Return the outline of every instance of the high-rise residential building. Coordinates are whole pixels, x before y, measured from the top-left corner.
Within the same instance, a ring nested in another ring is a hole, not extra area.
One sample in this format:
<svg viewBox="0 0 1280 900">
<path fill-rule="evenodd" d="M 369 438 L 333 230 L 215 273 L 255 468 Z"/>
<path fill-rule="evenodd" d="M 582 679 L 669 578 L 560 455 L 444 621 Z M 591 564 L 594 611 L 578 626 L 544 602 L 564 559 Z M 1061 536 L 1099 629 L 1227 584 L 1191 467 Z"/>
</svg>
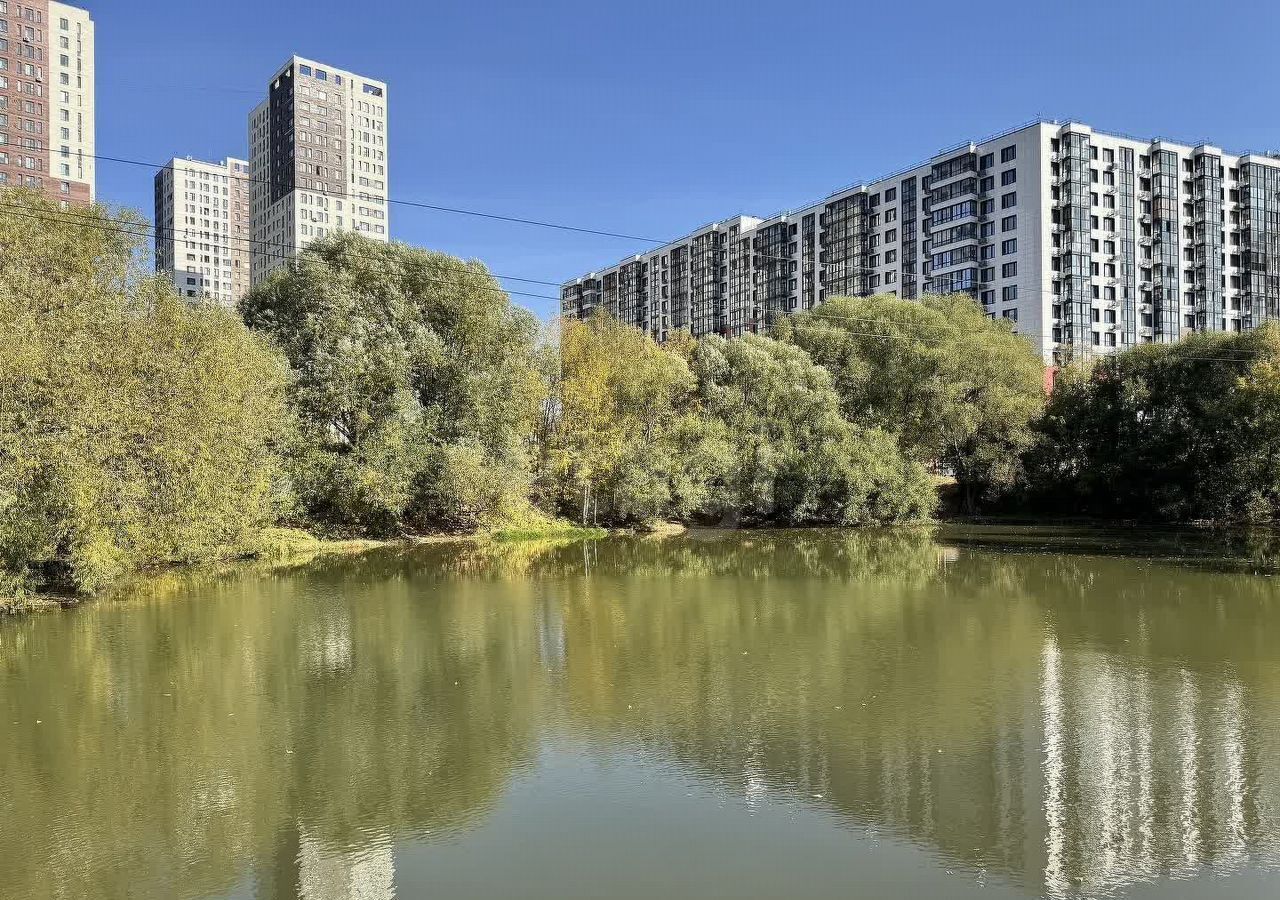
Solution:
<svg viewBox="0 0 1280 900">
<path fill-rule="evenodd" d="M 380 241 L 389 240 L 387 132 L 387 86 L 383 82 L 295 56 L 277 72 L 269 84 L 268 97 L 251 112 L 249 126 L 252 260 L 251 283 L 256 284 L 310 243 L 335 231 L 354 231 Z"/>
<path fill-rule="evenodd" d="M 157 271 L 169 274 L 180 294 L 187 297 L 211 299 L 233 307 L 250 288 L 250 227 L 248 161 L 229 158 L 219 163 L 175 158 L 155 175 L 155 255 Z"/>
<path fill-rule="evenodd" d="M 51 0 L 0 0 L 0 188 L 24 187 L 35 189 L 65 205 L 88 205 L 95 197 L 94 24 L 88 11 Z"/>
<path fill-rule="evenodd" d="M 562 314 L 578 318 L 599 307 L 663 340 L 675 332 L 733 335 L 766 331 L 781 315 L 812 308 L 830 296 L 890 293 L 913 299 L 924 293 L 970 292 L 991 317 L 1005 317 L 1052 362 L 1153 342 L 1171 342 L 1192 331 L 1243 331 L 1280 316 L 1280 154 L 1226 152 L 1212 145 L 1141 139 L 1096 130 L 1082 123 L 1039 121 L 999 135 L 945 149 L 921 165 L 837 191 L 816 203 L 768 218 L 738 217 L 704 226 L 687 236 L 564 284 L 561 293 Z"/>
</svg>

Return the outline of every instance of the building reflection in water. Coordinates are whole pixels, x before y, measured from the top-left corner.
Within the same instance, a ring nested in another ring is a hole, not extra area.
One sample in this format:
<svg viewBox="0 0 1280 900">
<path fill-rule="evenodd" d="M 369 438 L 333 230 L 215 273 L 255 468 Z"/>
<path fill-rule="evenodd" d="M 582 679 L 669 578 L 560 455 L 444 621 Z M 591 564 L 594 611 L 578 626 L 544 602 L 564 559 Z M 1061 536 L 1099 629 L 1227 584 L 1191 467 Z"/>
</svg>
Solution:
<svg viewBox="0 0 1280 900">
<path fill-rule="evenodd" d="M 165 896 L 225 893 L 250 871 L 266 897 L 385 898 L 395 895 L 397 851 L 467 839 L 509 800 L 517 776 L 538 779 L 545 756 L 568 744 L 602 755 L 643 753 L 652 771 L 697 776 L 752 815 L 772 804 L 815 807 L 857 839 L 910 842 L 946 866 L 997 876 L 1033 896 L 1098 895 L 1138 881 L 1276 865 L 1280 799 L 1280 680 L 1273 640 L 1280 631 L 1280 589 L 1275 580 L 1140 564 L 1130 559 L 980 552 L 918 536 L 815 533 L 499 548 L 490 555 L 446 549 L 336 561 L 297 574 L 203 585 L 186 602 L 169 596 L 0 625 L 0 747 L 8 789 L 0 799 L 0 873 L 15 896 Z M 145 773 L 150 795 L 139 804 L 136 773 Z M 672 828 L 661 810 L 637 810 Z"/>
<path fill-rule="evenodd" d="M 1043 780 L 1045 839 L 1044 885 L 1051 895 L 1090 894 L 1162 875 L 1185 877 L 1202 873 L 1206 867 L 1225 875 L 1246 861 L 1250 846 L 1274 850 L 1274 798 L 1258 795 L 1266 782 L 1260 771 L 1248 772 L 1249 759 L 1261 761 L 1259 754 L 1247 754 L 1245 737 L 1257 724 L 1245 722 L 1244 686 L 1228 678 L 1209 678 L 1183 667 L 1156 674 L 1149 669 L 1121 666 L 1104 655 L 1082 650 L 1065 658 L 1055 639 L 1048 637 L 1042 654 Z M 1066 666 L 1074 673 L 1069 680 L 1063 677 Z"/>
<path fill-rule="evenodd" d="M 302 900 L 391 900 L 395 897 L 394 874 L 394 851 L 391 839 L 375 840 L 357 849 L 345 848 L 336 850 L 326 847 L 322 841 L 305 835 L 300 840 L 298 897 Z"/>
</svg>

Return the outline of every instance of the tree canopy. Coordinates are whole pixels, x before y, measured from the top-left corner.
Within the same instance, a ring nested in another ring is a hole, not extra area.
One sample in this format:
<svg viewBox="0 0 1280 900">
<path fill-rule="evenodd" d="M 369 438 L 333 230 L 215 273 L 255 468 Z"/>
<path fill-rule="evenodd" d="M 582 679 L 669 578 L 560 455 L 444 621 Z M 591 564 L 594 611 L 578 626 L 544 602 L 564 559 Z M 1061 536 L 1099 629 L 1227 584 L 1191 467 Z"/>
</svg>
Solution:
<svg viewBox="0 0 1280 900">
<path fill-rule="evenodd" d="M 1044 364 L 1029 342 L 1012 332 L 1007 322 L 990 319 L 969 295 L 926 296 L 917 301 L 882 295 L 864 298 L 834 297 L 815 309 L 781 321 L 776 337 L 804 348 L 818 365 L 830 372 L 846 419 L 861 426 L 881 428 L 896 435 L 904 452 L 920 462 L 941 464 L 955 475 L 968 510 L 1008 489 L 1016 481 L 1021 453 L 1031 444 L 1031 425 L 1044 407 Z"/>
<path fill-rule="evenodd" d="M 1027 502 L 1032 508 L 1063 513 L 1166 520 L 1271 521 L 1280 513 L 1280 326 L 1269 324 L 1245 334 L 1195 334 L 1173 345 L 1144 344 L 1111 357 L 1070 367 L 1060 373 L 1045 415 L 1036 427 L 1037 442 L 1027 455 Z"/>
<path fill-rule="evenodd" d="M 857 427 L 844 420 L 829 376 L 798 347 L 755 335 L 731 342 L 717 336 L 659 346 L 641 331 L 604 316 L 561 323 L 558 417 L 545 458 L 546 471 L 562 511 L 581 520 L 623 524 L 667 517 L 698 521 L 797 524 L 867 524 L 927 518 L 933 506 L 933 489 L 921 465 L 905 457 L 890 436 L 878 429 Z"/>
<path fill-rule="evenodd" d="M 867 524 L 915 520 L 930 516 L 934 503 L 933 487 L 920 464 L 903 456 L 889 434 L 877 428 L 853 425 L 842 417 L 831 376 L 797 346 L 750 334 L 735 341 L 713 336 L 700 340 L 693 352 L 693 367 L 701 409 L 708 427 L 724 448 L 707 475 L 712 485 L 707 502 L 725 518 L 804 524 Z"/>
<path fill-rule="evenodd" d="M 133 265 L 138 232 L 107 217 L 103 210 L 64 212 L 36 195 L 8 194 L 6 199 L 24 209 L 0 215 L 0 506 L 0 566 L 9 591 L 48 585 L 93 592 L 128 571 L 150 565 L 236 553 L 253 546 L 262 528 L 276 520 L 284 495 L 276 451 L 288 425 L 283 396 L 287 370 L 280 356 L 224 309 L 182 301 L 166 283 L 142 276 Z"/>
<path fill-rule="evenodd" d="M 301 438 L 293 471 L 303 510 L 309 519 L 335 528 L 355 528 L 379 534 L 474 528 L 525 503 L 530 479 L 530 453 L 545 394 L 534 316 L 514 306 L 483 265 L 399 244 L 383 244 L 350 234 L 339 234 L 313 244 L 294 267 L 280 270 L 243 300 L 241 307 L 248 326 L 272 336 L 287 356 L 295 374 L 290 398 L 300 420 Z"/>
<path fill-rule="evenodd" d="M 689 455 L 698 453 L 698 422 L 692 414 L 694 381 L 684 358 L 657 345 L 644 332 L 606 316 L 595 316 L 586 321 L 565 320 L 559 326 L 558 421 L 544 451 L 545 472 L 552 483 L 547 491 L 561 507 L 582 520 L 626 524 L 669 515 L 687 515 L 701 500 L 701 478 L 689 466 Z"/>
</svg>

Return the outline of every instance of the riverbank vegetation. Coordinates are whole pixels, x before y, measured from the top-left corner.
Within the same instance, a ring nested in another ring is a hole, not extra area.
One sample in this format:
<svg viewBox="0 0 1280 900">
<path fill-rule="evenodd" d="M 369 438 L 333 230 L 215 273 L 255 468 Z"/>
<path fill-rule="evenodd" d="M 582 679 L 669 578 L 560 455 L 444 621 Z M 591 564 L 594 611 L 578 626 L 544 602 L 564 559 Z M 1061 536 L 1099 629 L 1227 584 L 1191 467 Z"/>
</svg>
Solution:
<svg viewBox="0 0 1280 900">
<path fill-rule="evenodd" d="M 80 593 L 95 593 L 123 575 L 146 565 L 254 553 L 266 529 L 277 521 L 286 490 L 281 452 L 289 421 L 285 393 L 289 369 L 266 337 L 246 329 L 232 313 L 209 305 L 189 305 L 156 279 L 141 277 L 134 266 L 138 230 L 124 227 L 85 227 L 47 202 L 26 198 L 29 213 L 0 215 L 0 500 L 0 597 L 49 584 Z"/>
<path fill-rule="evenodd" d="M 143 274 L 140 228 L 100 210 L 63 211 L 36 196 L 8 196 L 23 208 L 0 219 L 0 596 L 47 589 L 92 594 L 140 568 L 273 553 L 272 528 L 292 528 L 326 538 L 397 539 L 423 534 L 564 535 L 601 527 L 646 527 L 658 521 L 740 525 L 877 525 L 926 520 L 934 515 L 939 475 L 953 476 L 961 509 L 1249 521 L 1274 520 L 1280 487 L 1280 336 L 1269 327 L 1247 335 L 1195 337 L 1175 346 L 1141 346 L 1103 362 L 1068 366 L 1046 400 L 1043 365 L 1030 344 L 966 296 L 838 298 L 740 339 L 679 337 L 659 346 L 643 332 L 605 316 L 562 322 L 550 331 L 511 300 L 482 264 L 348 234 L 323 239 L 251 293 L 236 312 L 180 298 L 167 281 Z"/>
<path fill-rule="evenodd" d="M 1272 323 L 1242 334 L 1195 334 L 1175 344 L 1147 344 L 1086 365 L 1071 366 L 1061 372 L 1044 414 L 1034 422 L 1034 441 L 1024 457 L 1025 477 L 1005 503 L 1050 514 L 1079 515 L 1164 522 L 1271 523 L 1280 517 L 1280 327 Z"/>
</svg>

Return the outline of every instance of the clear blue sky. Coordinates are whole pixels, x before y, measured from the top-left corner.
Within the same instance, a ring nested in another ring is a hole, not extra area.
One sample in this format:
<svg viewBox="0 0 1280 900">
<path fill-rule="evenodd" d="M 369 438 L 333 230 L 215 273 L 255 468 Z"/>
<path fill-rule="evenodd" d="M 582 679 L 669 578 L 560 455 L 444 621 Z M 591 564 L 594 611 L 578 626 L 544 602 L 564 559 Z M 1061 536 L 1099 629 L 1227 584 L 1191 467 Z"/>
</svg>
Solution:
<svg viewBox="0 0 1280 900">
<path fill-rule="evenodd" d="M 95 15 L 98 39 L 98 153 L 156 162 L 187 155 L 208 158 L 246 154 L 246 118 L 277 66 L 295 52 L 390 83 L 390 185 L 392 196 L 665 239 L 733 213 L 768 214 L 809 201 L 846 184 L 924 159 L 944 146 L 1002 130 L 1038 116 L 1075 119 L 1127 133 L 1211 140 L 1228 150 L 1280 148 L 1277 61 L 1280 3 L 1245 0 L 1224 6 L 1185 2 L 922 2 L 614 3 L 607 0 L 472 2 L 408 0 L 224 0 L 214 3 L 161 0 L 80 0 Z M 643 248 L 643 244 L 392 207 L 392 233 L 398 240 L 484 260 L 496 272 L 559 282 Z M 152 212 L 150 171 L 104 161 L 99 166 L 99 198 Z M 555 304 L 515 297 L 545 317 Z"/>
</svg>

